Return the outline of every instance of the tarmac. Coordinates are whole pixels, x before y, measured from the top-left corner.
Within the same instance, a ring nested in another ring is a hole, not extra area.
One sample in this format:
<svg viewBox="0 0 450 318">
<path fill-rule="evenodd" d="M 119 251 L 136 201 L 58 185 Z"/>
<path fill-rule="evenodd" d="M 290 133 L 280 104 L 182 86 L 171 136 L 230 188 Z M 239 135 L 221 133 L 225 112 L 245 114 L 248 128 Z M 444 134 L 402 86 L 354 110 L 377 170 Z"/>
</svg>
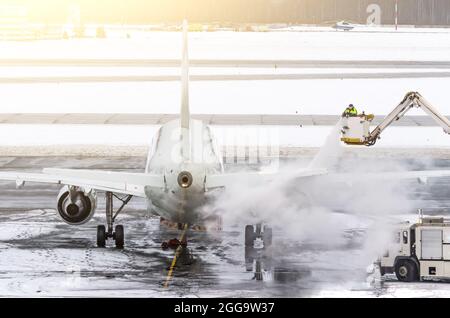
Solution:
<svg viewBox="0 0 450 318">
<path fill-rule="evenodd" d="M 125 248 L 119 251 L 109 242 L 106 249 L 97 248 L 95 244 L 96 225 L 105 223 L 103 196 L 99 194 L 99 207 L 93 219 L 83 226 L 71 226 L 62 222 L 55 211 L 55 204 L 59 186 L 30 184 L 19 191 L 12 182 L 1 182 L 0 219 L 0 296 L 60 297 L 64 296 L 137 297 L 295 297 L 350 296 L 389 297 L 406 295 L 436 297 L 449 295 L 450 285 L 436 282 L 408 284 L 397 282 L 393 276 L 381 279 L 374 274 L 367 274 L 366 267 L 374 260 L 367 257 L 365 248 L 368 237 L 367 217 L 346 214 L 345 206 L 337 201 L 329 208 L 329 223 L 335 218 L 350 225 L 332 241 L 299 240 L 291 237 L 281 228 L 274 228 L 274 248 L 267 250 L 245 250 L 242 224 L 225 224 L 222 232 L 188 232 L 188 248 L 181 251 L 169 285 L 164 287 L 175 250 L 161 250 L 161 242 L 180 236 L 178 231 L 161 225 L 158 218 L 147 213 L 145 201 L 134 198 L 116 223 L 125 225 Z M 0 157 L 1 170 L 39 171 L 44 166 L 136 171 L 142 171 L 145 160 L 139 157 L 28 157 Z M 409 185 L 412 207 L 404 210 L 406 217 L 415 218 L 414 208 L 423 207 L 425 201 L 428 214 L 448 214 L 450 178 L 442 178 L 420 188 Z M 411 168 L 424 168 L 413 158 L 404 158 Z M 449 160 L 435 160 L 434 168 L 449 167 Z M 304 157 L 289 160 L 308 160 Z"/>
</svg>

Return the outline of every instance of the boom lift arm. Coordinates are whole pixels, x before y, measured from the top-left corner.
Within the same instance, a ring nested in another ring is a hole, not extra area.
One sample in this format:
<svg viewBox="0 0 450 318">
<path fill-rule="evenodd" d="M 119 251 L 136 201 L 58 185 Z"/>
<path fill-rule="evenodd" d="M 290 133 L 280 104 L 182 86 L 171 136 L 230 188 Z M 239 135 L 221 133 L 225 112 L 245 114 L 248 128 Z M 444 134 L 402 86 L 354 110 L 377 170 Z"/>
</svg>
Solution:
<svg viewBox="0 0 450 318">
<path fill-rule="evenodd" d="M 367 145 L 373 145 L 380 136 L 383 131 L 390 125 L 395 121 L 399 120 L 402 117 L 412 108 L 415 107 L 421 108 L 431 117 L 443 128 L 445 133 L 450 134 L 450 121 L 445 117 L 437 112 L 437 110 L 422 96 L 417 92 L 409 92 L 404 98 L 400 104 L 388 115 L 385 118 L 370 134 L 367 138 Z"/>
<path fill-rule="evenodd" d="M 382 121 L 375 129 L 370 132 L 368 123 L 374 118 L 370 114 L 369 116 L 365 115 L 356 117 L 350 117 L 346 118 L 342 132 L 344 137 L 340 139 L 350 145 L 360 145 L 373 146 L 380 137 L 382 132 L 395 121 L 396 121 L 403 117 L 411 108 L 415 107 L 422 108 L 424 112 L 436 121 L 438 125 L 442 127 L 445 133 L 450 134 L 450 121 L 444 116 L 437 112 L 437 110 L 422 96 L 417 92 L 408 92 L 398 106 L 389 114 Z"/>
</svg>

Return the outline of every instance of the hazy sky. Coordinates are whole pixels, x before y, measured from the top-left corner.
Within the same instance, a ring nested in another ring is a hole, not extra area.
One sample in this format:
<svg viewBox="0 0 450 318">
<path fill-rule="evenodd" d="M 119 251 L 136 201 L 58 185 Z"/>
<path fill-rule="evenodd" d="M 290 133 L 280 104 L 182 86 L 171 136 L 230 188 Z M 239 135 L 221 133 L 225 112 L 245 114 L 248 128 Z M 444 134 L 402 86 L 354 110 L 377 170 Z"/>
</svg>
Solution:
<svg viewBox="0 0 450 318">
<path fill-rule="evenodd" d="M 29 18 L 34 21 L 47 22 L 62 22 L 66 20 L 70 12 L 76 11 L 78 6 L 84 22 L 116 22 L 120 23 L 165 22 L 179 21 L 186 17 L 191 21 L 198 22 L 298 22 L 321 22 L 336 19 L 336 16 L 348 19 L 361 19 L 365 21 L 367 3 L 388 3 L 392 4 L 391 0 L 94 0 L 0 0 L 0 13 L 10 11 L 10 5 L 16 6 L 21 5 L 27 9 Z"/>
<path fill-rule="evenodd" d="M 178 22 L 186 18 L 191 22 L 248 22 L 273 23 L 280 22 L 303 23 L 329 23 L 344 20 L 366 24 L 373 23 L 371 16 L 376 14 L 382 24 L 394 24 L 395 1 L 391 0 L 0 0 L 0 23 L 15 9 L 10 6 L 22 6 L 27 13 L 28 19 L 44 23 L 65 22 L 78 11 L 82 21 L 86 23 L 128 23 L 132 24 L 162 22 Z M 399 23 L 411 25 L 415 24 L 428 25 L 450 25 L 450 1 L 444 0 L 422 0 L 406 1 L 399 1 Z"/>
</svg>

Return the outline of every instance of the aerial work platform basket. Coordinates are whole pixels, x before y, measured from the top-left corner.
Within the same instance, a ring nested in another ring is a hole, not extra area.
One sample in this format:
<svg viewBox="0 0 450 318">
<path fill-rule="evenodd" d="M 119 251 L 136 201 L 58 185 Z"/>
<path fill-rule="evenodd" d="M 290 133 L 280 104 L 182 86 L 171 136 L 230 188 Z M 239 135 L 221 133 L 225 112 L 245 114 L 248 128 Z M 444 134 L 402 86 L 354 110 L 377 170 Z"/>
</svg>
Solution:
<svg viewBox="0 0 450 318">
<path fill-rule="evenodd" d="M 347 144 L 352 145 L 365 145 L 367 139 L 370 135 L 370 127 L 371 123 L 374 118 L 373 114 L 367 115 L 363 114 L 363 115 L 343 117 L 341 121 L 342 125 L 342 136 L 341 141 Z"/>
</svg>

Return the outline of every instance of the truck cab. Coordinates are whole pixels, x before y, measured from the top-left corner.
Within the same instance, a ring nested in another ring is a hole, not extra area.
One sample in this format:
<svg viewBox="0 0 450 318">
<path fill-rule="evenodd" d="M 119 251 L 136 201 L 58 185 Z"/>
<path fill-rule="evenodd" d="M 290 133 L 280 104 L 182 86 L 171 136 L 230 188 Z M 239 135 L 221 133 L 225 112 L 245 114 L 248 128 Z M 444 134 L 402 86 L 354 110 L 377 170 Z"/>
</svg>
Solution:
<svg viewBox="0 0 450 318">
<path fill-rule="evenodd" d="M 388 273 L 396 273 L 398 280 L 408 282 L 435 278 L 446 279 L 450 278 L 450 221 L 440 217 L 428 217 L 421 218 L 419 222 L 414 224 L 406 223 L 400 224 L 395 231 L 394 241 L 388 248 L 383 256 L 379 258 L 379 263 L 381 275 Z"/>
</svg>

